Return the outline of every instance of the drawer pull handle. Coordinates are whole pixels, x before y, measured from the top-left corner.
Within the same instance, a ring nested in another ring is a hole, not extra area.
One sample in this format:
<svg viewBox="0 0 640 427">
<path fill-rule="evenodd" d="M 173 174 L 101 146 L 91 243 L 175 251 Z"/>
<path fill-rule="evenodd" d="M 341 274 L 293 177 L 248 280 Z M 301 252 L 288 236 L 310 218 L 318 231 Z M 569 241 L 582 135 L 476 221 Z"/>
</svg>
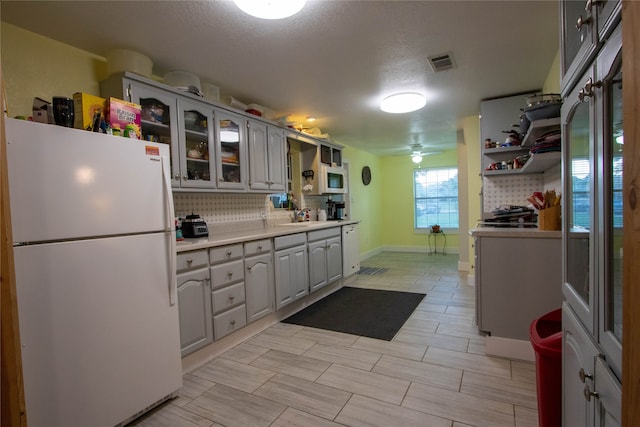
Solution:
<svg viewBox="0 0 640 427">
<path fill-rule="evenodd" d="M 233 274 L 233 272 L 228 272 L 227 275 L 229 279 L 232 278 Z"/>
<path fill-rule="evenodd" d="M 188 263 L 190 266 L 193 262 L 193 259 L 189 258 L 186 260 L 187 265 Z"/>
<path fill-rule="evenodd" d="M 227 250 L 226 253 L 227 256 L 231 256 L 232 252 L 231 250 Z"/>
<path fill-rule="evenodd" d="M 262 246 L 260 245 L 256 248 L 260 251 L 262 250 Z"/>
<path fill-rule="evenodd" d="M 587 385 L 584 389 L 584 395 L 585 399 L 589 402 L 591 401 L 591 397 L 598 398 L 599 398 L 599 396 L 598 392 L 592 391 L 590 390 L 588 386 Z"/>
<path fill-rule="evenodd" d="M 230 301 L 233 301 L 234 300 L 234 296 L 232 295 L 230 295 L 229 298 Z"/>
<path fill-rule="evenodd" d="M 231 320 L 230 323 L 233 327 L 234 326 L 236 322 L 235 320 Z"/>
<path fill-rule="evenodd" d="M 591 24 L 592 20 L 592 18 L 590 17 L 584 18 L 581 16 L 578 17 L 576 24 L 576 29 L 579 31 L 581 31 L 583 26 L 586 25 Z"/>
<path fill-rule="evenodd" d="M 585 383 L 586 379 L 593 379 L 593 375 L 585 372 L 584 368 L 581 368 L 579 371 L 579 377 L 582 383 Z"/>
</svg>

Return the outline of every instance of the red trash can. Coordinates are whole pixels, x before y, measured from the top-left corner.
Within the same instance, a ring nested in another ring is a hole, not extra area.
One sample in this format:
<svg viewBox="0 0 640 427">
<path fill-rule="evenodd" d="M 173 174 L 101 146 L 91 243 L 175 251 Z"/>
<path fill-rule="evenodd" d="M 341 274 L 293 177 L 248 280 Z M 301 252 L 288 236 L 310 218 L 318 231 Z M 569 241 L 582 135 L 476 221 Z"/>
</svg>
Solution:
<svg viewBox="0 0 640 427">
<path fill-rule="evenodd" d="M 531 323 L 530 330 L 530 340 L 535 352 L 536 366 L 536 377 L 539 427 L 561 427 L 562 401 L 562 316 L 561 309 L 557 309 L 542 316 Z"/>
</svg>

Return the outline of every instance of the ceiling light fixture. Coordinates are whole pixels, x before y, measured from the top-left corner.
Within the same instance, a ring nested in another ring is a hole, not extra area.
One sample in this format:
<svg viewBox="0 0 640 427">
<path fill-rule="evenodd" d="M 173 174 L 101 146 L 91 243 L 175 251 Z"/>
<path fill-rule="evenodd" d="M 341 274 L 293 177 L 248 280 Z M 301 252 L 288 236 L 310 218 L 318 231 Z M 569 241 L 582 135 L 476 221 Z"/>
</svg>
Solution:
<svg viewBox="0 0 640 427">
<path fill-rule="evenodd" d="M 405 93 L 399 93 L 387 97 L 381 102 L 380 107 L 382 111 L 390 113 L 403 113 L 415 111 L 420 109 L 426 105 L 426 99 L 422 94 L 410 92 Z"/>
<path fill-rule="evenodd" d="M 315 117 L 311 116 L 307 116 L 306 119 L 309 122 L 313 122 L 317 119 Z"/>
<path fill-rule="evenodd" d="M 417 164 L 421 162 L 423 157 L 420 154 L 416 153 L 417 154 L 413 154 L 411 158 L 412 162 Z"/>
<path fill-rule="evenodd" d="M 286 18 L 296 14 L 304 7 L 306 0 L 234 0 L 235 4 L 244 12 L 255 17 L 263 19 L 269 19 L 273 20 Z"/>
</svg>

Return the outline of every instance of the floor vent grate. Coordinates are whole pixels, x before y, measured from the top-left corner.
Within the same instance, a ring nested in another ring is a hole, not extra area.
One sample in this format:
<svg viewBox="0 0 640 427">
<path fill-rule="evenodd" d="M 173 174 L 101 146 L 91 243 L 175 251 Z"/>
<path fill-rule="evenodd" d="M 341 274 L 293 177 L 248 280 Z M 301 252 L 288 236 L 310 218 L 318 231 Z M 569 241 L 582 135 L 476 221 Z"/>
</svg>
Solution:
<svg viewBox="0 0 640 427">
<path fill-rule="evenodd" d="M 374 275 L 381 274 L 389 270 L 388 269 L 388 268 L 365 267 L 361 267 L 357 274 L 364 275 Z"/>
</svg>

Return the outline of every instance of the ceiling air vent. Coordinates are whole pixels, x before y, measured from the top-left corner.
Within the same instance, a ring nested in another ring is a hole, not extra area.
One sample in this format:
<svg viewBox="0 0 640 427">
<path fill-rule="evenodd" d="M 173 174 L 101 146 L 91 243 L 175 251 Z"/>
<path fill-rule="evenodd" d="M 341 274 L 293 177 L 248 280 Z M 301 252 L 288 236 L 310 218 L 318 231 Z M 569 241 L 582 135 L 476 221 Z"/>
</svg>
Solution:
<svg viewBox="0 0 640 427">
<path fill-rule="evenodd" d="M 442 71 L 454 68 L 455 64 L 450 53 L 428 57 L 429 63 L 434 72 Z"/>
</svg>

